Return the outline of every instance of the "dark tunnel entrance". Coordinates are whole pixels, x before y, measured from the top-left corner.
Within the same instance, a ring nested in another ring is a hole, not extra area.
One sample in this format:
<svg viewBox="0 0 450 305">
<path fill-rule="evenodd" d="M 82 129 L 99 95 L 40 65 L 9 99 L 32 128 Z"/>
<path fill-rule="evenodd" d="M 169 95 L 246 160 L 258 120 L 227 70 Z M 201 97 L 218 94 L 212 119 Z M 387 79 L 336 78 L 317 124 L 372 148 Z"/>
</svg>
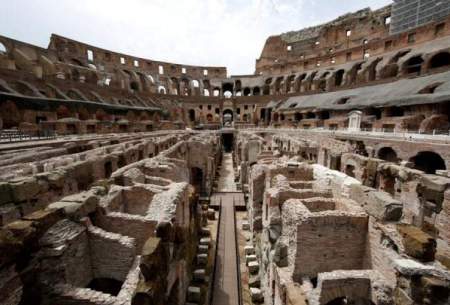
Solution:
<svg viewBox="0 0 450 305">
<path fill-rule="evenodd" d="M 225 152 L 232 152 L 233 148 L 234 137 L 233 133 L 223 133 L 222 136 L 222 142 L 223 148 Z"/>
</svg>

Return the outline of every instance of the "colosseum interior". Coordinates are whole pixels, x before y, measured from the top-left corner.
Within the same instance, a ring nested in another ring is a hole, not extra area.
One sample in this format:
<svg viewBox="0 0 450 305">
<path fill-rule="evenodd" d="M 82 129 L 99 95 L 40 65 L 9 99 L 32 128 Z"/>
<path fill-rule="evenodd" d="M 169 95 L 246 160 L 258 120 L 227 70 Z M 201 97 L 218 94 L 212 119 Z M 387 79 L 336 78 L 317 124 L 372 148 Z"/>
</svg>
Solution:
<svg viewBox="0 0 450 305">
<path fill-rule="evenodd" d="M 252 75 L 228 76 L 226 67 L 192 66 L 133 57 L 53 34 L 47 49 L 0 35 L 0 305 L 229 305 L 450 305 L 450 0 L 397 0 L 378 10 L 362 9 L 321 25 L 268 37 Z"/>
</svg>

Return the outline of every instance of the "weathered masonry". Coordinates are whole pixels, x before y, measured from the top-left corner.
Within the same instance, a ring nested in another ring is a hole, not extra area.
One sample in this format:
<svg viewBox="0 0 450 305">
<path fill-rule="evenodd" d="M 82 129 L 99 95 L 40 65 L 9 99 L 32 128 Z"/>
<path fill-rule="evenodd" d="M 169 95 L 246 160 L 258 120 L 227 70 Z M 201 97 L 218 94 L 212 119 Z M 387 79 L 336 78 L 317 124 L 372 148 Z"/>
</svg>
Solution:
<svg viewBox="0 0 450 305">
<path fill-rule="evenodd" d="M 111 51 L 53 34 L 46 49 L 0 35 L 0 305 L 207 305 L 211 304 L 322 305 L 450 305 L 450 1 L 396 0 L 393 4 L 374 11 L 365 8 L 321 25 L 268 37 L 252 75 L 227 75 L 226 67 L 194 66 L 147 59 Z"/>
</svg>

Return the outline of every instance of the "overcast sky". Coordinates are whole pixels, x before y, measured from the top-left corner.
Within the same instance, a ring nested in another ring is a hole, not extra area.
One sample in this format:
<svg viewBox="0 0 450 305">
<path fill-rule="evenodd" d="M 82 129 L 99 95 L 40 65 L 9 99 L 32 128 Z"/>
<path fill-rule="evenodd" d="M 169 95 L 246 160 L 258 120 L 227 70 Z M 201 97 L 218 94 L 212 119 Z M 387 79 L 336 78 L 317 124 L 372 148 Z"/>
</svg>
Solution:
<svg viewBox="0 0 450 305">
<path fill-rule="evenodd" d="M 259 57 L 266 38 L 271 35 L 275 35 L 328 21 L 343 14 L 361 9 L 369 6 L 374 9 L 389 4 L 392 0 L 126 0 L 0 0 L 0 34 L 44 47 L 48 45 L 50 34 L 55 33 L 103 48 L 150 59 L 186 64 L 199 65 L 226 66 L 229 74 L 250 74 L 254 72 L 255 59 Z"/>
</svg>

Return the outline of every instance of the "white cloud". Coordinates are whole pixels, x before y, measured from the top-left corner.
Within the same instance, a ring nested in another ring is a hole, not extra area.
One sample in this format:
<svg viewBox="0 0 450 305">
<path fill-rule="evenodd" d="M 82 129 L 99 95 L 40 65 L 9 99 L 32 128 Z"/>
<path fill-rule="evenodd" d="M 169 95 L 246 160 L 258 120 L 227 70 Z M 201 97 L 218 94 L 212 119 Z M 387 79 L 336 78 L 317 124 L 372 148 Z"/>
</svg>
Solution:
<svg viewBox="0 0 450 305">
<path fill-rule="evenodd" d="M 151 59 L 188 64 L 226 66 L 231 74 L 246 74 L 253 73 L 255 60 L 259 56 L 267 37 L 291 30 L 296 30 L 335 18 L 339 15 L 371 5 L 377 7 L 388 4 L 391 0 L 347 0 L 343 6 L 341 0 L 185 0 L 76 0 L 3 0 L 0 16 L 0 34 L 46 47 L 51 33 L 61 34 L 100 47 Z"/>
</svg>

